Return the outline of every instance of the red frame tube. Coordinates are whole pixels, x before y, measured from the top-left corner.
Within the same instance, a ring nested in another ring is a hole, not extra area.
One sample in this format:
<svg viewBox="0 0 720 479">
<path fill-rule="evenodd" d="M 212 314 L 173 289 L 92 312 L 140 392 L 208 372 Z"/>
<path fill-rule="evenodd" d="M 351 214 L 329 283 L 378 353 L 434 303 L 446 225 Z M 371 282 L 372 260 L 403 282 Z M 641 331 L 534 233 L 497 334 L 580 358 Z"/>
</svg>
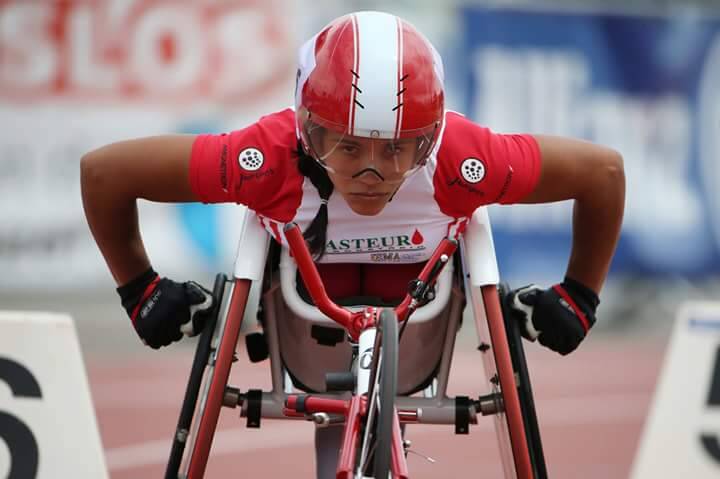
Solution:
<svg viewBox="0 0 720 479">
<path fill-rule="evenodd" d="M 418 279 L 426 282 L 435 264 L 439 261 L 441 256 L 445 253 L 450 259 L 457 248 L 457 243 L 444 238 L 440 243 L 431 257 L 427 262 L 419 275 Z M 413 298 L 407 293 L 404 299 L 395 309 L 397 315 L 398 321 L 403 321 L 409 313 L 409 307 Z"/>
<path fill-rule="evenodd" d="M 356 449 L 359 435 L 361 413 L 363 400 L 361 396 L 352 396 L 350 400 L 350 405 L 347 414 L 346 424 L 344 429 L 340 455 L 337 470 L 336 479 L 352 479 L 355 462 Z"/>
<path fill-rule="evenodd" d="M 357 333 L 358 325 L 354 323 L 355 315 L 349 311 L 336 305 L 328 296 L 299 228 L 296 224 L 292 223 L 287 225 L 284 231 L 291 252 L 296 262 L 302 278 L 313 301 L 320 311 L 344 327 L 352 334 Z M 443 254 L 451 258 L 457 248 L 457 242 L 444 238 L 440 243 L 417 278 L 422 281 L 427 281 L 434 266 Z M 403 321 L 408 314 L 412 298 L 408 293 L 395 310 L 399 322 Z"/>
<path fill-rule="evenodd" d="M 296 224 L 291 224 L 286 227 L 284 232 L 294 258 L 298 266 L 302 278 L 313 301 L 320 311 L 349 330 L 354 329 L 352 323 L 352 313 L 338 306 L 328 297 L 321 279 L 311 257 L 299 228 Z"/>
<path fill-rule="evenodd" d="M 190 458 L 188 473 L 188 479 L 198 479 L 203 477 L 206 467 L 220 411 L 233 357 L 249 294 L 251 281 L 246 279 L 236 279 L 230 302 L 224 333 L 219 347 L 208 395 L 205 404 L 205 409 L 200 421 L 196 440 Z"/>
<path fill-rule="evenodd" d="M 311 396 L 306 396 L 305 400 L 304 411 L 301 412 L 310 414 L 321 412 L 346 415 L 349 411 L 350 403 L 348 400 L 334 399 Z M 299 412 L 301 411 L 297 411 L 298 395 L 289 395 L 286 401 L 286 406 L 288 410 L 295 412 Z"/>
<path fill-rule="evenodd" d="M 533 475 L 517 387 L 515 380 L 506 332 L 496 285 L 488 285 L 481 288 L 484 305 L 495 358 L 496 365 L 501 387 L 506 416 L 507 420 L 517 477 L 525 479 L 532 479 Z"/>
</svg>

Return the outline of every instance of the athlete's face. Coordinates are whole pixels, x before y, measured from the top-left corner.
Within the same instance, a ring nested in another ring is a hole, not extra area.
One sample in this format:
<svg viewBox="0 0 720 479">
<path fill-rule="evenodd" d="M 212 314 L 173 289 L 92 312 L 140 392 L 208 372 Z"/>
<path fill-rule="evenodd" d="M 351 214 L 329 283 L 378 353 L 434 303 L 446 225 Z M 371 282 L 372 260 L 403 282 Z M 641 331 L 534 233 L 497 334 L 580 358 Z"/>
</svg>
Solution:
<svg viewBox="0 0 720 479">
<path fill-rule="evenodd" d="M 353 211 L 361 215 L 375 215 L 380 213 L 404 180 L 406 172 L 412 168 L 416 162 L 415 155 L 415 139 L 396 141 L 345 136 L 344 137 L 331 133 L 325 136 L 329 144 L 326 151 L 333 151 L 324 158 L 329 176 L 334 185 L 336 192 L 340 193 Z"/>
<path fill-rule="evenodd" d="M 389 201 L 393 194 L 401 184 L 396 183 L 390 184 L 385 182 L 374 173 L 369 171 L 355 178 L 351 179 L 339 176 L 331 171 L 327 172 L 334 186 L 334 191 L 342 196 L 353 211 L 358 214 L 368 216 L 376 215 L 380 213 Z"/>
</svg>

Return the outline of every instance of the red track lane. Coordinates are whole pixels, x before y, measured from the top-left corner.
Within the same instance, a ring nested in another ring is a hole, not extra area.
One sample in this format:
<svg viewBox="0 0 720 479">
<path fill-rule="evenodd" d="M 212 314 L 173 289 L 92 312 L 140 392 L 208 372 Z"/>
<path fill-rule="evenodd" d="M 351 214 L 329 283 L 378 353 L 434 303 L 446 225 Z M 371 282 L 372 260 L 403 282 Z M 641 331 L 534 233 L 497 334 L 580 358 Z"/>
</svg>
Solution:
<svg viewBox="0 0 720 479">
<path fill-rule="evenodd" d="M 623 478 L 628 476 L 659 371 L 664 345 L 663 341 L 641 342 L 598 335 L 570 356 L 564 358 L 532 344 L 526 345 L 549 473 L 552 478 Z M 153 355 L 154 360 L 148 365 L 148 357 L 110 361 L 103 358 L 86 357 L 92 393 L 111 479 L 137 479 L 162 477 L 192 358 L 191 348 L 178 347 Z M 262 473 L 262 477 L 313 477 L 312 426 L 303 422 L 264 421 L 260 430 L 244 429 L 245 420 L 238 418 L 238 410 L 223 409 L 206 476 L 210 478 L 228 477 L 232 474 Z M 455 436 L 451 426 L 409 426 L 408 435 L 414 451 L 433 457 L 437 462 L 433 465 L 414 453 L 407 457 L 411 478 L 503 478 L 494 433 L 490 419 L 486 418 L 480 425 L 471 427 L 470 436 Z M 470 340 L 461 339 L 451 375 L 450 394 L 480 395 L 481 362 L 479 354 L 470 351 Z M 240 362 L 233 366 L 230 383 L 243 389 L 269 386 L 268 364 L 250 365 L 241 353 Z"/>
</svg>

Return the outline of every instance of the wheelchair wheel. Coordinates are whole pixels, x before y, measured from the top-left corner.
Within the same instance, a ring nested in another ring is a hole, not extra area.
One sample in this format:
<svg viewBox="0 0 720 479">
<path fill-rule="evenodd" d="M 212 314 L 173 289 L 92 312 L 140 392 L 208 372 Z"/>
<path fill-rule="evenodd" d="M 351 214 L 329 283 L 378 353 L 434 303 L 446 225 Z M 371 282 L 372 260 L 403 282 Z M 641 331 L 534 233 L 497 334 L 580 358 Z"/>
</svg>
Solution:
<svg viewBox="0 0 720 479">
<path fill-rule="evenodd" d="M 390 475 L 392 436 L 395 413 L 394 406 L 397 388 L 398 346 L 398 329 L 397 318 L 393 310 L 383 309 L 380 315 L 374 347 L 373 361 L 371 366 L 370 385 L 368 392 L 368 407 L 365 419 L 363 438 L 360 448 L 359 471 L 363 477 L 386 478 Z"/>
<path fill-rule="evenodd" d="M 165 475 L 165 479 L 177 479 L 185 449 L 186 442 L 190 431 L 199 393 L 201 387 L 205 369 L 208 364 L 211 351 L 211 343 L 217 323 L 218 315 L 227 279 L 224 274 L 217 274 L 215 281 L 213 291 L 214 306 L 204 326 L 198 341 L 185 393 Z"/>
<path fill-rule="evenodd" d="M 214 295 L 217 300 L 211 320 L 206 324 L 197 348 L 175 437 L 166 473 L 166 479 L 176 479 L 180 477 L 190 479 L 201 479 L 204 475 L 226 387 L 244 313 L 249 294 L 251 281 L 236 279 L 231 287 L 231 296 L 227 308 L 221 308 L 223 292 L 228 279 L 223 275 L 218 275 L 215 282 Z M 186 443 L 189 449 L 185 463 L 183 465 L 183 453 Z"/>
<path fill-rule="evenodd" d="M 490 355 L 484 353 L 488 378 L 493 386 L 493 394 L 500 394 L 502 407 L 501 413 L 495 415 L 498 438 L 503 466 L 506 478 L 521 479 L 535 479 L 523 413 L 520 403 L 518 381 L 513 366 L 508 339 L 497 288 L 494 284 L 480 287 L 486 319 L 480 327 L 485 326 L 485 331 L 478 333 L 483 337 L 489 337 L 491 346 L 486 350 Z"/>
<path fill-rule="evenodd" d="M 526 437 L 535 479 L 547 479 L 547 473 L 542 444 L 529 374 L 523 346 L 519 323 L 511 314 L 509 306 L 505 301 L 501 301 L 502 311 L 506 329 L 510 354 L 514 371 L 518 378 L 518 391 L 524 424 L 527 435 Z M 505 283 L 499 288 L 500 298 L 505 298 L 509 287 Z"/>
</svg>

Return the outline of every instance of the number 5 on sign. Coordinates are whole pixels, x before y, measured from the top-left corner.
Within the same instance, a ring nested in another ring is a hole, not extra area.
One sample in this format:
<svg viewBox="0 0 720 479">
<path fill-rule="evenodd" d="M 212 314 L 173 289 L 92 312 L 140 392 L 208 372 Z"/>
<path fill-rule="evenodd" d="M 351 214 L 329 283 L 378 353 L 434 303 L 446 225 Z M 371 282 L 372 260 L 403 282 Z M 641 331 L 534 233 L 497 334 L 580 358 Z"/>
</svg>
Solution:
<svg viewBox="0 0 720 479">
<path fill-rule="evenodd" d="M 709 411 L 712 411 L 714 407 L 716 411 L 720 411 L 720 345 L 716 351 L 710 390 L 708 395 L 707 406 Z M 706 431 L 701 434 L 701 441 L 707 454 L 709 454 L 720 468 L 720 428 L 716 428 L 713 432 Z"/>
<path fill-rule="evenodd" d="M 0 312 L 0 476 L 8 479 L 81 478 L 107 478 L 107 474 L 84 367 L 72 320 L 69 316 L 45 313 L 17 312 Z"/>
<path fill-rule="evenodd" d="M 700 479 L 720 477 L 720 303 L 700 302 L 685 304 L 678 315 L 668 347 L 658 384 L 633 469 L 632 479 L 689 477 Z"/>
</svg>

